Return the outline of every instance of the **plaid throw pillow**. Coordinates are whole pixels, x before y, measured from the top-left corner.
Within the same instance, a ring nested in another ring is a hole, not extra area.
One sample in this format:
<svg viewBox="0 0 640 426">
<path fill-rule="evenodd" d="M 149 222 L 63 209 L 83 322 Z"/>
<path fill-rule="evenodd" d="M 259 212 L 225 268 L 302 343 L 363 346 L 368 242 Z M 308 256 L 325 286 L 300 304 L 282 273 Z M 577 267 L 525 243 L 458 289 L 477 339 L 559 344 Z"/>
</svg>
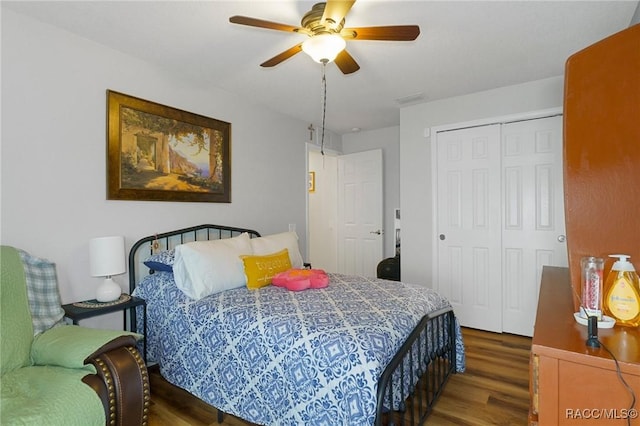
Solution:
<svg viewBox="0 0 640 426">
<path fill-rule="evenodd" d="M 21 250 L 18 250 L 24 266 L 29 306 L 31 312 L 34 334 L 35 335 L 52 327 L 61 323 L 64 315 L 58 291 L 56 269 L 55 264 L 45 259 L 35 257 Z"/>
</svg>

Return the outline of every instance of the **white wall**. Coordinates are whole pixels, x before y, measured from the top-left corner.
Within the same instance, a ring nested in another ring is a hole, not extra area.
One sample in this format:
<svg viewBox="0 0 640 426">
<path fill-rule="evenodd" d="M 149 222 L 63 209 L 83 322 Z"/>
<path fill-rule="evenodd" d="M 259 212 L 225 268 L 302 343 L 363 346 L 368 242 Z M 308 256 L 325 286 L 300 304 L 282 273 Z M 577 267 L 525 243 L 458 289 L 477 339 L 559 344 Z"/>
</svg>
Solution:
<svg viewBox="0 0 640 426">
<path fill-rule="evenodd" d="M 636 9 L 632 18 L 629 26 L 632 26 L 636 24 L 640 23 L 640 2 L 638 2 Z"/>
<path fill-rule="evenodd" d="M 395 257 L 394 215 L 394 210 L 400 207 L 400 159 L 399 126 L 394 126 L 385 128 L 342 135 L 343 154 L 348 154 L 377 149 L 382 149 L 383 161 L 383 189 L 384 211 L 384 257 Z"/>
<path fill-rule="evenodd" d="M 563 77 L 559 76 L 541 80 L 406 107 L 401 109 L 400 118 L 400 177 L 402 232 L 402 253 L 401 262 L 402 280 L 431 286 L 432 266 L 432 245 L 436 236 L 432 226 L 432 180 L 431 137 L 425 136 L 425 129 L 446 124 L 465 122 L 487 118 L 547 109 L 562 106 L 563 98 Z"/>
<path fill-rule="evenodd" d="M 90 277 L 88 265 L 88 240 L 95 236 L 124 235 L 128 248 L 141 236 L 202 223 L 211 223 L 253 228 L 264 234 L 286 231 L 290 222 L 297 225 L 301 250 L 305 251 L 306 219 L 305 205 L 306 177 L 305 142 L 308 138 L 307 123 L 277 114 L 250 101 L 217 89 L 202 90 L 179 76 L 168 74 L 154 66 L 90 41 L 7 10 L 2 9 L 2 75 L 1 244 L 13 245 L 57 263 L 61 296 L 64 303 L 95 297 L 95 288 L 101 279 Z M 232 123 L 232 204 L 198 203 L 106 201 L 106 89 L 116 91 Z M 118 276 L 117 280 L 127 289 L 128 276 Z"/>
</svg>

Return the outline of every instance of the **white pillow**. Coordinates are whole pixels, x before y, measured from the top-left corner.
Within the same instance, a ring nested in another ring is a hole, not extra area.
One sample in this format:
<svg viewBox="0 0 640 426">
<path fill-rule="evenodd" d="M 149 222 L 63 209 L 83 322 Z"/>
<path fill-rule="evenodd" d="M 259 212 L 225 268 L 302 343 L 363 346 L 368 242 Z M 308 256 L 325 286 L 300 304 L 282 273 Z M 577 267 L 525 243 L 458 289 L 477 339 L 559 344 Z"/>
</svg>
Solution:
<svg viewBox="0 0 640 426">
<path fill-rule="evenodd" d="M 173 268 L 174 277 L 177 287 L 191 298 L 197 300 L 212 294 L 226 290 L 246 286 L 246 277 L 244 273 L 244 266 L 240 256 L 253 254 L 250 239 L 246 232 L 237 237 L 217 240 L 189 242 L 175 247 L 175 258 Z"/>
<path fill-rule="evenodd" d="M 291 231 L 257 238 L 250 239 L 250 241 L 254 255 L 265 255 L 272 254 L 287 248 L 288 250 L 292 268 L 303 268 L 303 260 L 298 247 L 298 237 L 296 233 Z"/>
</svg>

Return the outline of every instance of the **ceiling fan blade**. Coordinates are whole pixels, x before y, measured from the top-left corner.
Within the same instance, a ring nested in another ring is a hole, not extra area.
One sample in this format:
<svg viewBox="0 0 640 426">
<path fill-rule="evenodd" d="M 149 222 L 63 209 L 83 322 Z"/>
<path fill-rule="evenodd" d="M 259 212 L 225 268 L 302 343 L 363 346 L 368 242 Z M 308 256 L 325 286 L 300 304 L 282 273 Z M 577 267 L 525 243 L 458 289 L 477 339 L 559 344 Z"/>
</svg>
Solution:
<svg viewBox="0 0 640 426">
<path fill-rule="evenodd" d="M 336 27 L 346 16 L 355 2 L 355 0 L 347 1 L 349 0 L 327 0 L 321 20 L 321 24 L 332 26 L 334 23 Z"/>
<path fill-rule="evenodd" d="M 420 28 L 416 25 L 400 25 L 396 26 L 361 27 L 355 28 L 346 28 L 342 30 L 340 34 L 343 38 L 357 40 L 397 41 L 411 41 L 416 39 L 420 33 Z"/>
<path fill-rule="evenodd" d="M 265 67 L 272 67 L 282 62 L 298 53 L 302 50 L 302 43 L 300 43 L 287 50 L 260 64 L 260 66 Z"/>
<path fill-rule="evenodd" d="M 361 66 L 359 66 L 351 55 L 345 49 L 340 52 L 337 56 L 334 61 L 340 70 L 345 74 L 350 74 L 355 72 L 359 70 Z"/>
<path fill-rule="evenodd" d="M 284 24 L 249 17 L 241 16 L 233 16 L 229 18 L 229 22 L 236 24 L 262 28 L 290 32 L 297 32 L 301 33 L 308 34 L 308 30 L 300 27 Z"/>
</svg>

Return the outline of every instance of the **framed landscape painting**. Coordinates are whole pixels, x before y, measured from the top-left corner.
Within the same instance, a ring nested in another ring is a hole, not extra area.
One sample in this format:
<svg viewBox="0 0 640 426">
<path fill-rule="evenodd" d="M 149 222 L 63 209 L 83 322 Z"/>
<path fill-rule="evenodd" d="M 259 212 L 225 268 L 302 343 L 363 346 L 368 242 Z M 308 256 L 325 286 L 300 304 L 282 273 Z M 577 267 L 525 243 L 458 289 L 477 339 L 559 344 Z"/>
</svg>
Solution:
<svg viewBox="0 0 640 426">
<path fill-rule="evenodd" d="M 107 95 L 107 117 L 108 149 L 107 170 L 108 200 L 139 200 L 213 202 L 231 203 L 230 123 L 225 122 L 108 90 Z"/>
</svg>

